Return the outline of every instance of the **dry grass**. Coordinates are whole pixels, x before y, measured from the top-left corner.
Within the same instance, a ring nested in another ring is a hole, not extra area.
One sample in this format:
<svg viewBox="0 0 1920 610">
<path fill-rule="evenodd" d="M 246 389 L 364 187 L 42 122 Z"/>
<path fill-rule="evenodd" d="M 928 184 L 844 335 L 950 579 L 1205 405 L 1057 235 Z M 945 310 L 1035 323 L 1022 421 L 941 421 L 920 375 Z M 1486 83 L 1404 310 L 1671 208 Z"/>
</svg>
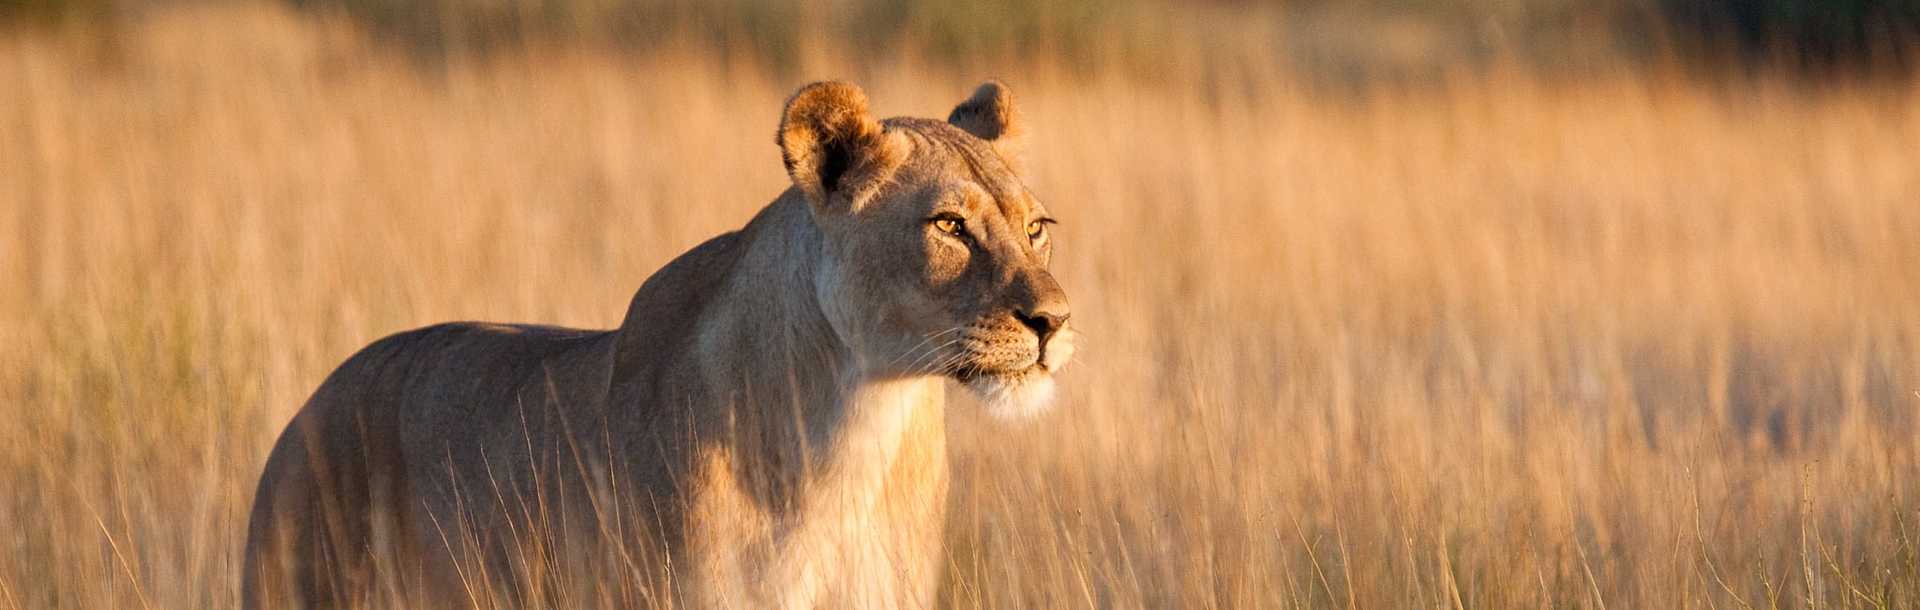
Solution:
<svg viewBox="0 0 1920 610">
<path fill-rule="evenodd" d="M 1898 608 L 1920 601 L 1920 87 L 1810 91 L 1754 81 L 1715 90 L 1677 77 L 1625 73 L 1559 84 L 1496 70 L 1417 90 L 1376 89 L 1356 98 L 1309 94 L 1287 77 L 1172 71 L 1155 81 L 1026 65 L 993 69 L 1013 84 L 1032 123 L 1032 186 L 1064 220 L 1056 263 L 1087 336 L 1062 409 L 1011 428 L 959 408 L 953 417 L 958 482 L 946 597 L 954 607 L 1265 607 Z M 345 31 L 258 8 L 156 17 L 103 48 L 52 35 L 0 33 L 0 346 L 0 608 L 221 608 L 234 606 L 246 502 L 272 437 L 331 366 L 378 335 L 439 320 L 494 319 L 610 327 L 648 272 L 704 237 L 738 225 L 786 185 L 771 140 L 779 102 L 799 82 L 712 55 L 673 52 L 637 59 L 560 49 L 425 72 Z M 941 115 L 982 76 L 906 60 L 855 62 L 824 55 L 804 61 L 805 75 L 856 77 L 885 114 Z"/>
</svg>

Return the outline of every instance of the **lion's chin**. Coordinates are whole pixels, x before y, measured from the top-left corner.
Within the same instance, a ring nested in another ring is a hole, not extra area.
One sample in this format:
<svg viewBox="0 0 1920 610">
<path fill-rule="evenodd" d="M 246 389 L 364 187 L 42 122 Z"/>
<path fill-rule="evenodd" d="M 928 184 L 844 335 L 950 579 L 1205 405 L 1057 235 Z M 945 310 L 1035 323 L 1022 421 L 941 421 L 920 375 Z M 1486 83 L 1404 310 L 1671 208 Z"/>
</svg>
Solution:
<svg viewBox="0 0 1920 610">
<path fill-rule="evenodd" d="M 1051 375 L 1037 369 L 1005 375 L 981 375 L 964 380 L 963 384 L 977 397 L 981 400 L 989 414 L 998 419 L 1012 421 L 1024 420 L 1045 412 L 1051 407 L 1055 392 L 1055 383 Z"/>
</svg>

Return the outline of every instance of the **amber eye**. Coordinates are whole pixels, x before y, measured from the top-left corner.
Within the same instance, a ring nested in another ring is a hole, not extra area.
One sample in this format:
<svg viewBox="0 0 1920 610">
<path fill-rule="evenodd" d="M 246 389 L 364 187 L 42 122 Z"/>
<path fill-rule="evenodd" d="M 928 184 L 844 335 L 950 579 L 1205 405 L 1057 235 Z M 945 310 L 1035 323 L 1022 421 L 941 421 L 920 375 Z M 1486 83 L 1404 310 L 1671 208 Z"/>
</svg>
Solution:
<svg viewBox="0 0 1920 610">
<path fill-rule="evenodd" d="M 1045 221 L 1033 221 L 1028 224 L 1026 228 L 1026 234 L 1030 240 L 1038 240 L 1045 233 Z"/>
<path fill-rule="evenodd" d="M 959 219 L 949 218 L 937 218 L 932 221 L 935 229 L 943 233 L 956 236 L 960 235 L 961 225 Z"/>
</svg>

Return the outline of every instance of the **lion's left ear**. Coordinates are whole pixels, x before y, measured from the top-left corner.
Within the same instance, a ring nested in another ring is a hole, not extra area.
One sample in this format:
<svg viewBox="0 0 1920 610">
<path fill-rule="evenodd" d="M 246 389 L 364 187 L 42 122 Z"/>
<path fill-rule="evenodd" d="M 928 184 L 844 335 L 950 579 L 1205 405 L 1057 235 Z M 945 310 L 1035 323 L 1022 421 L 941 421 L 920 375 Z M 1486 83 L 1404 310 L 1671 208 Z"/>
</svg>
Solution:
<svg viewBox="0 0 1920 610">
<path fill-rule="evenodd" d="M 970 97 L 955 107 L 948 117 L 949 123 L 991 144 L 1000 155 L 1017 169 L 1023 150 L 1021 146 L 1023 131 L 1010 90 L 999 81 L 989 80 L 978 87 Z"/>
</svg>

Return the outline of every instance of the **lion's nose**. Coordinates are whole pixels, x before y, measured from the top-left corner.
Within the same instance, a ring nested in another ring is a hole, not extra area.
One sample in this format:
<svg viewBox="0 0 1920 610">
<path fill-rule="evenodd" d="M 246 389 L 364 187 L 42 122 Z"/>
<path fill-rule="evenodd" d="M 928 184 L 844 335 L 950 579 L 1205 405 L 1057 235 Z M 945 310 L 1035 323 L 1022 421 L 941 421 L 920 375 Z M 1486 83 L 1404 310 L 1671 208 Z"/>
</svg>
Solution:
<svg viewBox="0 0 1920 610">
<path fill-rule="evenodd" d="M 1051 275 L 1042 271 L 1024 273 L 1015 287 L 1016 295 L 1012 308 L 1014 317 L 1035 332 L 1042 346 L 1065 325 L 1069 317 L 1069 308 L 1065 293 Z"/>
<path fill-rule="evenodd" d="M 1065 325 L 1070 315 L 1064 304 L 1048 304 L 1026 311 L 1019 311 L 1014 314 L 1025 325 L 1033 330 L 1043 344 Z"/>
</svg>

